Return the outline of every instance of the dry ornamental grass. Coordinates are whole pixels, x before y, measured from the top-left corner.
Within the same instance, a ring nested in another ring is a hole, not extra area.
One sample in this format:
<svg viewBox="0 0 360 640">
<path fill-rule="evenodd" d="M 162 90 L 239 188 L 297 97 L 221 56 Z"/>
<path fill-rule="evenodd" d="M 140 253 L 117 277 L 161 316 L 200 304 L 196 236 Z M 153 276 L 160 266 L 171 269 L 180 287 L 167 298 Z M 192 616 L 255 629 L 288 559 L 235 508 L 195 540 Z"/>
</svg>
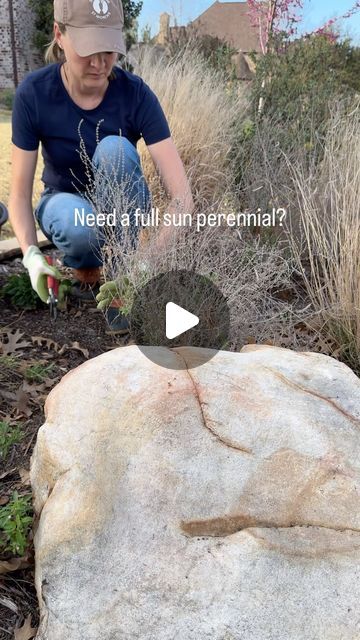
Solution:
<svg viewBox="0 0 360 640">
<path fill-rule="evenodd" d="M 168 120 L 172 135 L 184 164 L 196 202 L 203 205 L 223 198 L 224 192 L 230 193 L 234 185 L 234 173 L 230 158 L 230 154 L 234 141 L 234 129 L 244 117 L 247 105 L 245 91 L 239 93 L 229 88 L 219 74 L 205 65 L 201 57 L 191 49 L 187 49 L 169 61 L 159 60 L 155 63 L 151 61 L 150 55 L 145 54 L 140 63 L 138 73 L 149 85 L 158 97 Z M 140 144 L 140 152 L 144 172 L 152 188 L 156 200 L 162 200 L 159 196 L 159 184 L 149 155 L 144 144 Z"/>
<path fill-rule="evenodd" d="M 360 136 L 360 101 L 357 101 L 350 112 L 340 104 L 334 106 L 332 116 L 329 123 L 322 162 L 308 174 L 300 164 L 293 166 L 293 176 L 301 222 L 302 234 L 302 243 L 297 242 L 294 234 L 290 235 L 293 250 L 304 279 L 307 291 L 314 308 L 324 321 L 326 333 L 339 345 L 342 355 L 355 370 L 360 371 Z M 304 269 L 304 258 L 309 262 L 309 269 Z"/>
</svg>

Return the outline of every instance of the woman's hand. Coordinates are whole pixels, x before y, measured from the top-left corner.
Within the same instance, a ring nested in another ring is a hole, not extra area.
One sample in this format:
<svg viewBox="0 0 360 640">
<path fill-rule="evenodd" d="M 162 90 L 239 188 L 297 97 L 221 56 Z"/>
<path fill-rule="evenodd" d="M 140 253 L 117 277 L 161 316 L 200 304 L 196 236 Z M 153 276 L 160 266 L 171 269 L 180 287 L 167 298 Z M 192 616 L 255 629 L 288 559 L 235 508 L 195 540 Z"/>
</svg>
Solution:
<svg viewBox="0 0 360 640">
<path fill-rule="evenodd" d="M 113 300 L 119 297 L 118 285 L 117 285 L 116 281 L 109 281 L 104 284 L 100 286 L 99 292 L 96 297 L 97 305 L 97 309 L 101 310 L 106 309 L 110 306 Z"/>
<path fill-rule="evenodd" d="M 151 249 L 153 256 L 155 259 L 161 256 L 170 246 L 173 241 L 174 237 L 175 231 L 173 227 L 160 227 L 155 238 L 154 237 L 153 243 Z"/>
<path fill-rule="evenodd" d="M 22 262 L 28 271 L 33 289 L 34 289 L 42 301 L 46 304 L 49 294 L 47 283 L 47 276 L 49 275 L 54 277 L 55 279 L 60 280 L 62 276 L 56 267 L 51 266 L 47 263 L 46 259 L 37 246 L 30 245 L 24 255 Z"/>
</svg>

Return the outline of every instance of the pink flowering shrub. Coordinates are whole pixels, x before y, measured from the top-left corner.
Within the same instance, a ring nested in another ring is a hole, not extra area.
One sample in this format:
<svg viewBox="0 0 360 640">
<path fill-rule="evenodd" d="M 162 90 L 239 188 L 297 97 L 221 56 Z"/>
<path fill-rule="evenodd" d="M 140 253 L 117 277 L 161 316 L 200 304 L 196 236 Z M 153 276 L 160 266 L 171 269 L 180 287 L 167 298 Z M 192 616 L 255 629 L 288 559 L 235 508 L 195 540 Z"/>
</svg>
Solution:
<svg viewBox="0 0 360 640">
<path fill-rule="evenodd" d="M 269 43 L 280 37 L 288 41 L 298 35 L 298 28 L 302 20 L 303 0 L 248 0 L 249 13 L 253 27 L 258 31 L 259 39 L 263 55 L 267 53 L 269 49 Z M 331 41 L 336 41 L 340 35 L 336 25 L 341 21 L 352 17 L 356 12 L 360 10 L 360 0 L 356 0 L 355 4 L 346 12 L 336 18 L 332 18 L 313 32 L 304 34 L 303 37 L 314 35 L 324 35 Z"/>
</svg>

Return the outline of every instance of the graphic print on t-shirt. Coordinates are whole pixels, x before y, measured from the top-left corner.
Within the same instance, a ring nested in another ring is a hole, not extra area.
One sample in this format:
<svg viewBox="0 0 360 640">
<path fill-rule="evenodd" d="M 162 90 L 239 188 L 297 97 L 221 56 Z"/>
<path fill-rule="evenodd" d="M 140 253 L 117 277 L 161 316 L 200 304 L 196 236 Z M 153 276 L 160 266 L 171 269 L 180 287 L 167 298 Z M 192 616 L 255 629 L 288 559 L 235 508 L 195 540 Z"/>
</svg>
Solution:
<svg viewBox="0 0 360 640">
<path fill-rule="evenodd" d="M 76 193 L 78 189 L 85 191 L 88 180 L 86 175 L 85 166 L 80 154 L 80 134 L 83 140 L 87 154 L 90 160 L 95 152 L 97 141 L 96 131 L 98 127 L 99 139 L 112 135 L 118 136 L 119 132 L 136 147 L 138 140 L 142 137 L 147 145 L 154 144 L 171 136 L 169 127 L 157 97 L 140 77 L 118 67 L 114 67 L 115 79 L 111 80 L 101 103 L 94 109 L 83 109 L 73 101 L 66 90 L 61 77 L 61 63 L 55 63 L 29 73 L 21 83 L 16 91 L 12 115 L 12 142 L 19 148 L 30 151 L 38 149 L 40 141 L 44 160 L 44 169 L 42 179 L 45 185 L 59 191 Z"/>
</svg>

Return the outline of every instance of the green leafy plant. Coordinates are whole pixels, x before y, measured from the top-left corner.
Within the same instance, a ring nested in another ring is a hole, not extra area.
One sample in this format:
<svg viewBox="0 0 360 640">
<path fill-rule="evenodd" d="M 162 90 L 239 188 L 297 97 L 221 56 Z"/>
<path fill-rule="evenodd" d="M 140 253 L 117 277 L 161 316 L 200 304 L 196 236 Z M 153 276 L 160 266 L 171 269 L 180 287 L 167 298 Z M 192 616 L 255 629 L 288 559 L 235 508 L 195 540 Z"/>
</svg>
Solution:
<svg viewBox="0 0 360 640">
<path fill-rule="evenodd" d="M 360 52 L 358 47 L 353 47 L 348 39 L 334 44 L 322 35 L 313 35 L 312 37 L 289 43 L 282 51 L 271 51 L 264 56 L 258 58 L 256 62 L 256 74 L 252 89 L 253 110 L 256 117 L 260 97 L 264 100 L 263 116 L 276 117 L 283 125 L 283 133 L 279 140 L 283 147 L 288 146 L 296 131 L 301 131 L 304 143 L 311 142 L 311 131 L 315 128 L 322 136 L 325 132 L 332 101 L 341 94 L 343 98 L 360 92 Z M 267 80 L 264 86 L 264 76 Z"/>
<path fill-rule="evenodd" d="M 12 304 L 25 309 L 34 309 L 42 305 L 41 300 L 33 289 L 31 283 L 30 278 L 27 273 L 22 273 L 24 274 L 10 276 L 10 277 L 5 285 L 2 289 L 2 296 L 9 297 Z"/>
<path fill-rule="evenodd" d="M 14 96 L 14 90 L 10 89 L 5 89 L 0 92 L 0 103 L 4 108 L 8 110 L 12 110 L 13 106 Z"/>
<path fill-rule="evenodd" d="M 20 442 L 24 435 L 20 426 L 18 425 L 14 426 L 10 426 L 8 422 L 4 421 L 0 421 L 0 459 L 5 459 L 7 456 L 9 450 L 12 445 Z"/>
<path fill-rule="evenodd" d="M 142 28 L 140 39 L 141 42 L 147 44 L 154 44 L 156 38 L 152 36 L 151 30 L 151 26 L 148 22 L 143 29 Z"/>
<path fill-rule="evenodd" d="M 241 132 L 244 140 L 248 140 L 253 138 L 254 137 L 255 129 L 255 123 L 251 120 L 248 117 L 242 124 L 242 128 Z"/>
<path fill-rule="evenodd" d="M 8 369 L 15 370 L 19 367 L 19 362 L 14 355 L 0 355 L 0 369 Z"/>
<path fill-rule="evenodd" d="M 59 310 L 64 310 L 67 308 L 67 304 L 68 298 L 72 290 L 72 283 L 70 279 L 62 279 L 60 283 L 59 282 L 58 299 L 58 305 L 57 305 Z"/>
<path fill-rule="evenodd" d="M 30 382 L 35 382 L 40 383 L 47 379 L 47 378 L 53 369 L 54 365 L 53 363 L 46 364 L 38 363 L 30 366 L 26 368 L 25 373 L 25 378 Z"/>
<path fill-rule="evenodd" d="M 3 542 L 3 552 L 9 551 L 17 555 L 23 555 L 27 545 L 27 538 L 32 520 L 32 515 L 31 494 L 23 496 L 19 496 L 17 491 L 14 491 L 10 502 L 5 506 L 0 509 L 0 536 Z"/>
</svg>

